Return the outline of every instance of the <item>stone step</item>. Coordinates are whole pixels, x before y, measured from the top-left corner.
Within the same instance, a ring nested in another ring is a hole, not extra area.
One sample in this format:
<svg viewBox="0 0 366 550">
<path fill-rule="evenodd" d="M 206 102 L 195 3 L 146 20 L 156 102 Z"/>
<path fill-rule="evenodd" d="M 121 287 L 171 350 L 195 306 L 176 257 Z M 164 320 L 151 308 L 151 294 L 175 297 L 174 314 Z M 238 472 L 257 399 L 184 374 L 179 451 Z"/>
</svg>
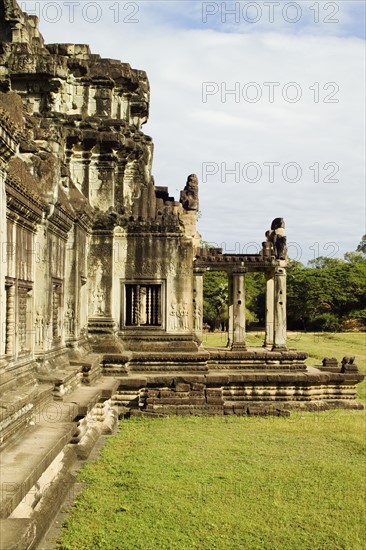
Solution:
<svg viewBox="0 0 366 550">
<path fill-rule="evenodd" d="M 28 519 L 10 518 L 12 519 L 0 519 L 0 550 L 21 550 L 31 548 L 36 538 L 36 525 L 35 521 Z"/>
<path fill-rule="evenodd" d="M 110 406 L 110 399 L 119 386 L 119 380 L 110 378 L 102 378 L 95 387 L 81 385 L 61 400 L 52 400 L 43 404 L 32 418 L 31 424 L 21 437 L 11 442 L 1 453 L 0 532 L 0 550 L 24 550 L 36 547 L 69 491 L 73 491 L 74 475 L 71 470 L 76 462 L 77 458 L 85 459 L 98 438 L 102 433 L 112 433 L 116 414 Z M 80 437 L 74 437 L 78 432 Z M 70 444 L 74 440 L 76 444 Z"/>
<path fill-rule="evenodd" d="M 23 434 L 23 437 L 11 442 L 1 453 L 1 475 L 0 518 L 7 518 L 13 510 L 32 487 L 58 454 L 72 439 L 77 427 L 77 420 L 86 416 L 100 401 L 109 399 L 119 386 L 118 380 L 107 378 L 101 380 L 99 384 L 93 387 L 82 385 L 66 396 L 63 401 L 48 401 L 33 412 L 31 424 Z"/>
<path fill-rule="evenodd" d="M 105 400 L 111 398 L 116 391 L 119 385 L 119 380 L 112 378 L 103 377 L 98 381 L 96 385 L 92 386 L 81 385 L 68 395 L 64 396 L 63 403 L 72 403 L 77 405 L 78 409 L 78 416 L 84 416 L 90 412 L 95 405 L 101 400 Z"/>
<path fill-rule="evenodd" d="M 40 383 L 46 383 L 53 384 L 53 394 L 56 399 L 62 399 L 64 395 L 70 392 L 81 383 L 83 375 L 82 374 L 82 368 L 81 364 L 76 366 L 70 366 L 65 368 L 61 370 L 56 370 L 46 374 L 38 373 L 38 379 Z"/>
<path fill-rule="evenodd" d="M 0 506 L 0 518 L 7 518 L 20 503 L 50 465 L 71 439 L 75 426 L 74 422 L 61 422 L 51 418 L 47 420 L 41 418 L 38 424 L 30 427 L 24 435 L 5 449 L 1 454 L 1 483 Z M 69 410 L 63 411 L 65 418 L 69 414 Z M 63 404 L 58 404 L 59 408 L 63 408 Z"/>
<path fill-rule="evenodd" d="M 128 368 L 129 372 L 135 374 L 140 373 L 149 374 L 155 374 L 157 373 L 162 374 L 166 373 L 173 374 L 177 373 L 177 366 L 174 362 L 170 363 L 166 362 L 162 363 L 156 362 L 157 363 L 149 362 L 143 362 L 139 363 L 137 362 L 132 365 L 129 365 Z M 179 365 L 184 371 L 185 375 L 187 373 L 195 374 L 193 373 L 204 373 L 208 372 L 206 364 L 192 363 L 187 362 Z"/>
<path fill-rule="evenodd" d="M 89 385 L 95 382 L 101 375 L 101 355 L 99 354 L 91 353 L 83 358 L 83 360 L 70 360 L 70 365 L 75 367 L 80 366 L 82 375 L 81 382 L 88 385 Z"/>
<path fill-rule="evenodd" d="M 31 380 L 26 384 L 1 392 L 0 403 L 0 434 L 1 448 L 8 444 L 14 436 L 18 437 L 21 433 L 29 424 L 35 415 L 39 414 L 46 403 L 52 400 L 52 385 L 46 384 L 38 385 L 35 380 Z"/>
<path fill-rule="evenodd" d="M 35 378 L 33 372 L 29 371 L 23 374 L 19 374 L 16 378 L 14 375 L 15 374 L 7 372 L 0 375 L 0 397 L 7 392 L 12 390 L 20 386 L 24 387 L 35 383 Z"/>
</svg>

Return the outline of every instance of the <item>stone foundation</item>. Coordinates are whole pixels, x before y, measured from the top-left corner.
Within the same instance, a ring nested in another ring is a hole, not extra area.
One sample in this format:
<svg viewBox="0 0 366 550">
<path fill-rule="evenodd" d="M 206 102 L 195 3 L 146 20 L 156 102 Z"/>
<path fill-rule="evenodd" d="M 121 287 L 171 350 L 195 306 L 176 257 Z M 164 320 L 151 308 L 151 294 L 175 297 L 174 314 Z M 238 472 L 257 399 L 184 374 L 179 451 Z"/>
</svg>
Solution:
<svg viewBox="0 0 366 550">
<path fill-rule="evenodd" d="M 103 370 L 105 375 L 113 375 L 119 378 L 119 388 L 112 401 L 119 410 L 120 415 L 134 414 L 138 411 L 142 414 L 189 414 L 193 415 L 214 414 L 288 414 L 292 410 L 325 410 L 333 408 L 363 409 L 362 405 L 358 403 L 356 385 L 365 378 L 356 371 L 341 372 L 341 367 L 335 372 L 313 367 L 307 367 L 304 362 L 307 356 L 304 352 L 290 351 L 272 352 L 261 348 L 243 351 L 213 350 L 205 350 L 195 354 L 145 353 L 115 356 L 105 355 L 103 359 Z"/>
</svg>

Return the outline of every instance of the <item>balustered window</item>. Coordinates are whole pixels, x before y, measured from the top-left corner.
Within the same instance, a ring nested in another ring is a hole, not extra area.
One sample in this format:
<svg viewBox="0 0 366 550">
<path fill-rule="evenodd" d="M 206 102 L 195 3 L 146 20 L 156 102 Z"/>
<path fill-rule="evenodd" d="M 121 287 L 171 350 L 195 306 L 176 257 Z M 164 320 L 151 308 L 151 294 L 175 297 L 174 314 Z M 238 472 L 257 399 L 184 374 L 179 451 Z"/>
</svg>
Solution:
<svg viewBox="0 0 366 550">
<path fill-rule="evenodd" d="M 142 284 L 125 284 L 125 326 L 162 326 L 162 284 Z"/>
</svg>

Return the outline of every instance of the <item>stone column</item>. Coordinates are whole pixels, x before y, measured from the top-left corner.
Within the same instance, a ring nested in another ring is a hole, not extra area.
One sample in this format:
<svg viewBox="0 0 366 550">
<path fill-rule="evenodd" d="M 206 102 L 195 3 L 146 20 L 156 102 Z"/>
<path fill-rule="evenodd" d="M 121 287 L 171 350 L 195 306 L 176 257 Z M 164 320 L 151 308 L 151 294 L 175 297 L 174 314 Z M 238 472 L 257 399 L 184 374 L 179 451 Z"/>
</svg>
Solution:
<svg viewBox="0 0 366 550">
<path fill-rule="evenodd" d="M 6 342 L 5 353 L 11 356 L 15 353 L 14 341 L 15 331 L 15 285 L 7 286 L 7 292 L 6 315 L 6 335 L 5 344 Z"/>
<path fill-rule="evenodd" d="M 203 338 L 203 279 L 204 271 L 197 268 L 194 269 L 193 280 L 193 329 L 194 335 L 198 345 L 201 345 Z"/>
<path fill-rule="evenodd" d="M 274 335 L 273 350 L 286 350 L 286 277 L 286 270 L 282 265 L 281 267 L 281 260 L 276 268 L 274 279 Z"/>
<path fill-rule="evenodd" d="M 268 347 L 272 348 L 274 343 L 274 289 L 275 275 L 273 270 L 269 270 L 271 271 L 266 272 L 266 299 L 265 322 L 265 336 L 264 347 Z"/>
<path fill-rule="evenodd" d="M 82 181 L 82 186 L 81 190 L 84 195 L 89 199 L 90 199 L 90 170 L 92 153 L 89 151 L 84 151 L 82 155 L 82 160 L 81 162 L 83 174 Z"/>
<path fill-rule="evenodd" d="M 5 169 L 0 159 L 0 330 L 0 356 L 4 355 L 5 351 L 5 345 L 6 337 L 5 333 L 6 319 L 6 302 L 5 283 L 7 250 L 6 225 L 6 204 L 5 181 Z"/>
<path fill-rule="evenodd" d="M 246 350 L 245 337 L 245 268 L 234 269 L 231 275 L 232 280 L 231 289 L 231 298 L 229 308 L 229 341 L 231 341 L 231 349 L 239 349 Z"/>
</svg>

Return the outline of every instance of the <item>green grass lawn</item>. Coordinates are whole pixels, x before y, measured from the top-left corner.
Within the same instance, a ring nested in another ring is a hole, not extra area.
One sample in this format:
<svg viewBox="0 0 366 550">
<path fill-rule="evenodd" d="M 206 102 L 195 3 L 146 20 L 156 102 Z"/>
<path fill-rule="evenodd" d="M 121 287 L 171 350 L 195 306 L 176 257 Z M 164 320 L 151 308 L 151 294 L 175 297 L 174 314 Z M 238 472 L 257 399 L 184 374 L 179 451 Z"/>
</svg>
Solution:
<svg viewBox="0 0 366 550">
<path fill-rule="evenodd" d="M 229 550 L 296 550 L 300 549 L 319 550 L 360 550 L 365 548 L 365 416 L 363 411 L 334 410 L 320 413 L 293 412 L 290 417 L 177 417 L 150 419 L 134 419 L 122 421 L 118 435 L 110 437 L 96 462 L 87 462 L 79 477 L 85 484 L 85 488 L 72 511 L 59 548 L 63 550 L 173 550 L 210 549 Z M 310 352 L 309 363 L 316 364 L 325 356 L 334 356 L 341 359 L 344 354 L 355 354 L 360 368 L 364 369 L 364 334 L 347 333 L 339 335 L 330 334 L 291 336 L 292 346 Z M 253 346 L 259 338 L 252 334 L 248 338 Z M 211 346 L 218 335 L 209 336 Z"/>
<path fill-rule="evenodd" d="M 333 411 L 329 413 L 305 413 L 288 418 L 210 417 L 178 417 L 122 421 L 119 435 L 109 438 L 97 462 L 87 464 L 80 475 L 86 486 L 72 513 L 60 547 L 64 550 L 94 550 L 98 548 L 114 550 L 266 549 L 270 550 L 319 549 L 344 549 L 355 550 L 364 548 L 365 488 L 365 461 L 364 414 L 358 411 Z"/>
</svg>

